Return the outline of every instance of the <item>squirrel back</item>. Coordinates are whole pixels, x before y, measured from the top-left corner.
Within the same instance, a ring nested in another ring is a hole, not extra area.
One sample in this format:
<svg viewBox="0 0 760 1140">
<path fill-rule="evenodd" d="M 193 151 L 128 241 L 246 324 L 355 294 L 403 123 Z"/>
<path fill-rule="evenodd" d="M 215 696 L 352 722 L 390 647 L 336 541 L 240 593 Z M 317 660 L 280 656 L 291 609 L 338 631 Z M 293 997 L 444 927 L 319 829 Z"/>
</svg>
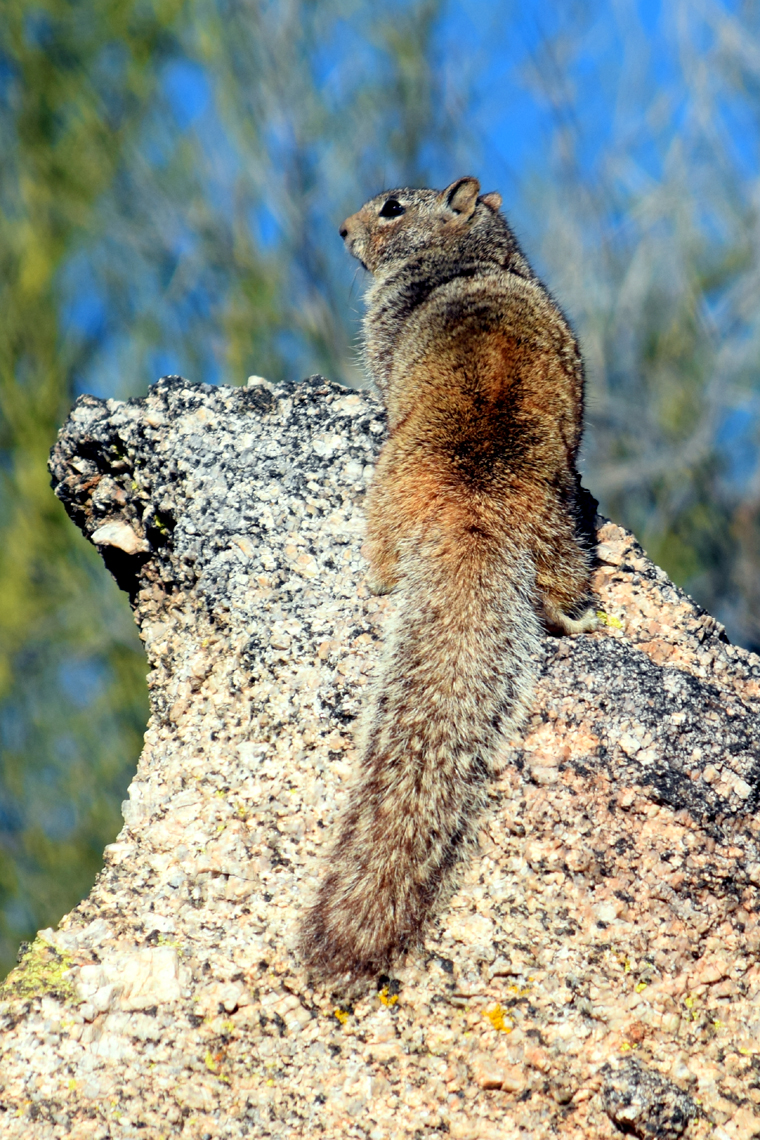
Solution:
<svg viewBox="0 0 760 1140">
<path fill-rule="evenodd" d="M 375 197 L 345 222 L 340 232 L 350 250 L 373 275 L 364 324 L 365 362 L 387 405 L 389 436 L 379 457 L 367 503 L 369 587 L 379 594 L 399 589 L 400 598 L 366 720 L 358 777 L 343 817 L 332 859 L 302 932 L 302 950 L 308 963 L 332 973 L 377 973 L 420 938 L 424 923 L 451 885 L 451 873 L 473 836 L 500 740 L 522 726 L 541 654 L 542 623 L 563 634 L 596 629 L 597 620 L 588 604 L 591 554 L 575 462 L 582 430 L 583 372 L 577 343 L 562 313 L 530 268 L 502 214 L 498 194 L 480 195 L 477 180 L 464 177 L 443 191 L 399 189 Z"/>
</svg>

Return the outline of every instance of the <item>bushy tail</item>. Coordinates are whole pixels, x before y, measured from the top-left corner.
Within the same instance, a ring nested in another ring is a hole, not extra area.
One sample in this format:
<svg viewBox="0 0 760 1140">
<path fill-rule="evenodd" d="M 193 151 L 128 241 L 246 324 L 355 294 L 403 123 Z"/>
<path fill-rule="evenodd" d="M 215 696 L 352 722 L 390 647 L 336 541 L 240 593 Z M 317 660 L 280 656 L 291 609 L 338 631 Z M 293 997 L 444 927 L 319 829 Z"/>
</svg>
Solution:
<svg viewBox="0 0 760 1140">
<path fill-rule="evenodd" d="M 410 569 L 402 578 L 402 594 L 367 720 L 359 774 L 343 816 L 328 870 L 302 930 L 301 947 L 306 962 L 328 974 L 371 974 L 383 971 L 396 954 L 417 941 L 424 923 L 450 881 L 450 872 L 473 834 L 500 737 L 520 726 L 533 685 L 540 641 L 540 626 L 533 599 L 533 567 L 526 555 L 502 549 L 495 553 L 483 537 L 468 535 L 467 541 L 423 551 L 419 542 L 405 560 Z"/>
</svg>

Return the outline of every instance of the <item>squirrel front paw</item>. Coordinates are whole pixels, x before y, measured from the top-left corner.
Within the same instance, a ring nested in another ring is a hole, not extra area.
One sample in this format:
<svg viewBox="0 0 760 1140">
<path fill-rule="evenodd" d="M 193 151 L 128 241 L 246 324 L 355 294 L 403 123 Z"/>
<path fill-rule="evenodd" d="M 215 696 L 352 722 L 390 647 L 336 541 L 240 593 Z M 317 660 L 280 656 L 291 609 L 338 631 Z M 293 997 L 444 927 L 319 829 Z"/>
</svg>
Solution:
<svg viewBox="0 0 760 1140">
<path fill-rule="evenodd" d="M 566 635 L 574 635 L 587 632 L 592 632 L 602 627 L 603 622 L 593 608 L 589 608 L 577 619 L 571 618 L 558 607 L 545 602 L 544 607 L 548 623 Z"/>
</svg>

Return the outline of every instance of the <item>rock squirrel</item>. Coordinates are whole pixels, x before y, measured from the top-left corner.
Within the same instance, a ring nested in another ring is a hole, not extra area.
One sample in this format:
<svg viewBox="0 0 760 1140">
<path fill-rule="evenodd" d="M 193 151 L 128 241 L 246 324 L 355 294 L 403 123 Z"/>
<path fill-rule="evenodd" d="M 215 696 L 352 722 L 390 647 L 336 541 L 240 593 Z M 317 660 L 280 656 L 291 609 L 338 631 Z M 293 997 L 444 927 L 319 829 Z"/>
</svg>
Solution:
<svg viewBox="0 0 760 1140">
<path fill-rule="evenodd" d="M 499 743 L 524 721 L 541 655 L 542 621 L 556 632 L 572 634 L 597 628 L 588 588 L 593 545 L 575 464 L 582 431 L 583 369 L 577 342 L 565 318 L 525 259 L 493 193 L 480 196 L 478 180 L 465 176 L 444 190 L 398 189 L 377 195 L 343 223 L 340 232 L 350 251 L 372 275 L 364 324 L 365 360 L 387 408 L 389 436 L 379 457 L 367 501 L 369 587 L 379 594 L 398 589 L 400 598 L 365 725 L 358 774 L 323 881 L 302 929 L 301 947 L 306 963 L 329 974 L 370 974 L 385 970 L 396 955 L 418 941 L 424 923 L 451 884 L 452 870 L 472 838 Z"/>
</svg>

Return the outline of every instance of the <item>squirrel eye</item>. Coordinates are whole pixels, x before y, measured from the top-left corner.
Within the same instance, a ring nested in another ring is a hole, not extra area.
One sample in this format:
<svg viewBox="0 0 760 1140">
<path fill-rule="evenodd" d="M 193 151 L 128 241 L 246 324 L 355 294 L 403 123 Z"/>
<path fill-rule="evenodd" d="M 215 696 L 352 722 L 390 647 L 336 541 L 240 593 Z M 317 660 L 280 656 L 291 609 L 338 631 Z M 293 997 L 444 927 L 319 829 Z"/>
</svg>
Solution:
<svg viewBox="0 0 760 1140">
<path fill-rule="evenodd" d="M 379 213 L 379 217 L 390 218 L 399 216 L 405 213 L 405 208 L 394 198 L 389 198 L 384 203 Z"/>
</svg>

